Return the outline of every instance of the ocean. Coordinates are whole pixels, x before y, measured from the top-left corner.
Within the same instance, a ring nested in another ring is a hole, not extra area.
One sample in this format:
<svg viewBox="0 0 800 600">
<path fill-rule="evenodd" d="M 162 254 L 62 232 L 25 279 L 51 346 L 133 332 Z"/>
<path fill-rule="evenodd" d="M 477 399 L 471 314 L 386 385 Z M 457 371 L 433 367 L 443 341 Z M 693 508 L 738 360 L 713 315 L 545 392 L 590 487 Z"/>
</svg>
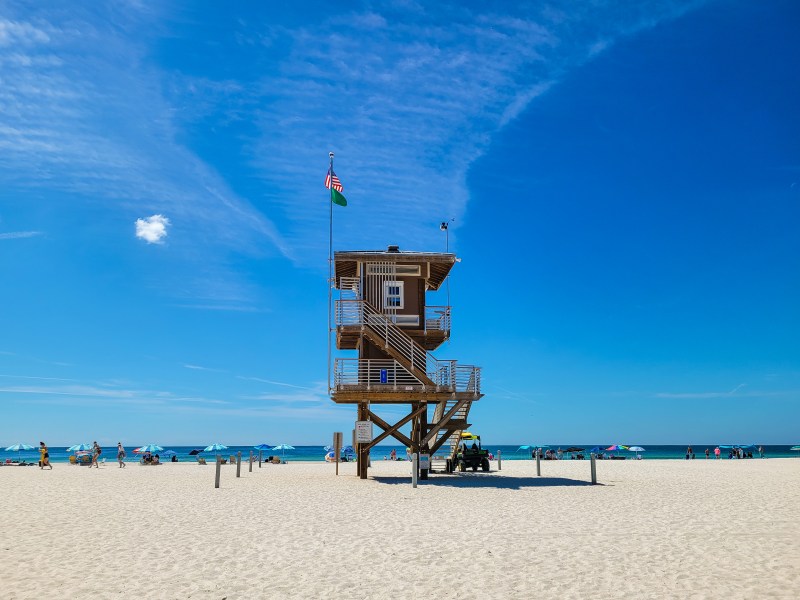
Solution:
<svg viewBox="0 0 800 600">
<path fill-rule="evenodd" d="M 646 451 L 638 453 L 646 460 L 665 460 L 685 459 L 687 447 L 682 445 L 654 445 L 640 444 Z M 325 451 L 322 445 L 316 446 L 298 446 L 293 450 L 279 451 L 273 452 L 288 461 L 324 462 Z M 503 460 L 531 460 L 531 451 L 516 445 L 487 445 L 486 447 L 496 457 L 501 450 Z M 790 445 L 764 445 L 765 458 L 800 458 L 800 452 L 790 450 Z M 205 448 L 205 445 L 189 446 L 176 446 L 160 444 L 164 449 L 174 451 L 178 462 L 196 462 L 196 456 L 189 454 L 192 450 Z M 405 457 L 405 447 L 397 445 L 380 445 L 372 449 L 371 460 L 383 460 L 388 458 L 393 448 L 399 458 Z M 39 451 L 35 449 L 30 451 L 14 452 L 0 450 L 0 461 L 21 459 L 30 462 L 39 462 Z M 50 446 L 49 451 L 51 463 L 68 463 L 70 454 L 65 447 L 56 447 Z M 219 453 L 226 458 L 242 451 L 242 460 L 246 461 L 253 446 L 231 446 L 226 450 Z M 550 444 L 552 450 L 563 449 L 573 446 L 587 449 L 584 453 L 588 459 L 588 451 L 595 447 L 608 448 L 609 444 L 600 445 L 596 444 Z M 705 459 L 705 448 L 710 450 L 712 460 L 715 444 L 694 444 L 693 449 L 697 460 Z M 116 461 L 116 446 L 104 448 L 100 458 L 105 458 L 107 463 Z M 136 462 L 140 459 L 133 451 L 135 447 L 127 447 L 126 462 Z M 607 453 L 634 459 L 636 452 L 622 451 Z M 201 452 L 199 456 L 214 458 L 216 453 Z M 728 459 L 728 449 L 722 449 L 721 458 Z M 757 447 L 748 449 L 758 458 Z M 162 462 L 170 459 L 161 452 Z M 270 451 L 264 451 L 264 457 L 274 453 Z M 569 455 L 565 453 L 564 458 L 569 460 Z M 253 451 L 256 458 L 259 452 Z"/>
</svg>

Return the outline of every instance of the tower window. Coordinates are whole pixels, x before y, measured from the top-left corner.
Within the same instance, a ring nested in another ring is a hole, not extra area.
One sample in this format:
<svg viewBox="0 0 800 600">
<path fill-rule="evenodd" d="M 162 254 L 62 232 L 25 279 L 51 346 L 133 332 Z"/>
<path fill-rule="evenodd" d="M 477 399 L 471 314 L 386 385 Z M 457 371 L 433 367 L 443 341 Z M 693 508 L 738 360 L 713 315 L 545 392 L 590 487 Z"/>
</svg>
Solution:
<svg viewBox="0 0 800 600">
<path fill-rule="evenodd" d="M 384 300 L 383 304 L 385 309 L 403 309 L 403 282 L 397 281 L 388 281 L 384 283 Z"/>
</svg>

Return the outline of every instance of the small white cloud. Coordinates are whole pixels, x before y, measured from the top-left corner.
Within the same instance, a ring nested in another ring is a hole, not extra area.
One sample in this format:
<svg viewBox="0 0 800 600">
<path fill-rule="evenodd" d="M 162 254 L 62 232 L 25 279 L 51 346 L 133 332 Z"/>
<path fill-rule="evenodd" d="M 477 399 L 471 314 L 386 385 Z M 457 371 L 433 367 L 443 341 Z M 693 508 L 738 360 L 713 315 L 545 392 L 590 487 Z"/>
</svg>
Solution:
<svg viewBox="0 0 800 600">
<path fill-rule="evenodd" d="M 170 224 L 169 219 L 163 215 L 157 214 L 144 219 L 136 219 L 136 236 L 144 240 L 149 243 L 163 243 L 163 239 L 167 236 L 167 228 Z"/>
</svg>

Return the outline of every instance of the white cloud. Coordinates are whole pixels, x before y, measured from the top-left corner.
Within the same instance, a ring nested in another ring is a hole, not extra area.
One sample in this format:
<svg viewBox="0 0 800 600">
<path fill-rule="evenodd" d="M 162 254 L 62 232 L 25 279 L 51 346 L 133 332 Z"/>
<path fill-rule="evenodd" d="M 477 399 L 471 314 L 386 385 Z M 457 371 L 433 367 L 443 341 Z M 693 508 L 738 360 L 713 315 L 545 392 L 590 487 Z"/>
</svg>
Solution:
<svg viewBox="0 0 800 600">
<path fill-rule="evenodd" d="M 154 243 L 158 244 L 162 243 L 167 234 L 167 228 L 170 224 L 169 219 L 163 215 L 157 214 L 146 218 L 147 219 L 136 219 L 136 236 L 144 240 L 149 243 Z"/>
<path fill-rule="evenodd" d="M 21 239 L 33 237 L 43 234 L 39 231 L 21 231 L 19 232 L 12 232 L 0 233 L 0 240 L 13 239 Z"/>
</svg>

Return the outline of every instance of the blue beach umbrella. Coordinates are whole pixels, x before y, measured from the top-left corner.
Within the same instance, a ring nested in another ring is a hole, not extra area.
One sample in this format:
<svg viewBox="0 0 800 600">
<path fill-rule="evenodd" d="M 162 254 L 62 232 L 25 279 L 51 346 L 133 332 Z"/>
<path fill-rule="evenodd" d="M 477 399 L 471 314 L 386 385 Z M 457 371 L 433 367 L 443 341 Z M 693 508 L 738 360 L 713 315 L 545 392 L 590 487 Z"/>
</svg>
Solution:
<svg viewBox="0 0 800 600">
<path fill-rule="evenodd" d="M 202 452 L 216 452 L 218 457 L 220 451 L 229 449 L 224 445 L 218 443 L 214 443 L 206 447 Z"/>
<path fill-rule="evenodd" d="M 263 451 L 272 449 L 272 446 L 271 446 L 267 444 L 263 443 L 252 447 L 256 450 Z"/>
<path fill-rule="evenodd" d="M 280 444 L 278 445 L 273 447 L 272 450 L 279 450 L 282 452 L 282 456 L 284 456 L 286 450 L 292 450 L 296 449 L 292 446 L 287 444 Z"/>
<path fill-rule="evenodd" d="M 28 451 L 33 449 L 33 446 L 28 445 L 23 443 L 18 443 L 8 447 L 4 449 L 7 451 L 12 452 L 16 451 L 18 454 L 18 462 L 20 459 L 20 454 L 22 450 Z"/>
<path fill-rule="evenodd" d="M 161 452 L 165 449 L 160 446 L 152 444 L 144 445 L 134 451 L 137 452 L 142 453 L 149 452 L 152 454 Z"/>
<path fill-rule="evenodd" d="M 163 455 L 166 456 L 172 456 L 177 454 L 176 452 L 170 449 L 163 452 Z"/>
<path fill-rule="evenodd" d="M 67 448 L 67 452 L 71 452 L 84 451 L 91 450 L 93 446 L 89 444 L 77 444 Z"/>
</svg>

